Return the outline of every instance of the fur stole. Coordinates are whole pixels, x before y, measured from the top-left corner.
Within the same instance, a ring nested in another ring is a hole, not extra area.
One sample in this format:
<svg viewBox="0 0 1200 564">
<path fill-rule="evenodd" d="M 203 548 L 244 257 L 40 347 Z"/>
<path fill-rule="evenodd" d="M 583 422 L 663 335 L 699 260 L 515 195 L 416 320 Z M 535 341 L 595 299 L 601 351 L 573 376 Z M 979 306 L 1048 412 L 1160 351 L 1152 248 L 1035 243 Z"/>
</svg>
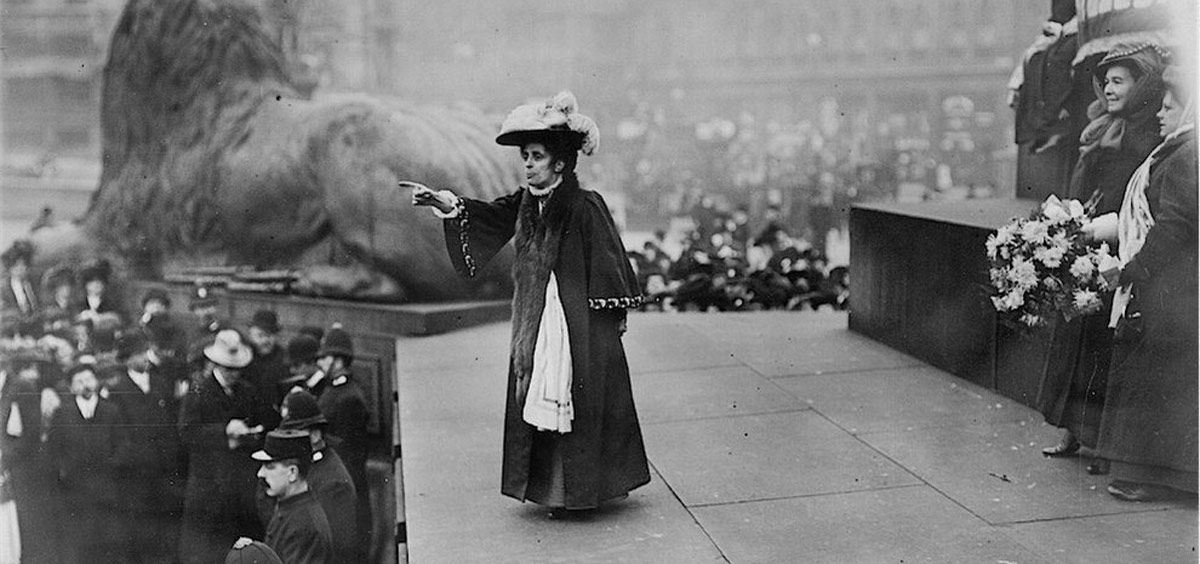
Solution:
<svg viewBox="0 0 1200 564">
<path fill-rule="evenodd" d="M 518 213 L 515 240 L 515 255 L 512 272 L 515 285 L 513 304 L 513 329 L 511 347 L 512 368 L 519 382 L 526 385 L 533 365 L 533 354 L 545 302 L 546 290 L 550 275 L 557 263 L 561 241 L 579 194 L 579 184 L 573 176 L 565 179 L 546 199 L 544 209 L 539 212 L 539 198 L 532 196 L 527 190 L 523 191 Z M 523 401 L 523 386 L 518 386 L 518 399 Z"/>
</svg>

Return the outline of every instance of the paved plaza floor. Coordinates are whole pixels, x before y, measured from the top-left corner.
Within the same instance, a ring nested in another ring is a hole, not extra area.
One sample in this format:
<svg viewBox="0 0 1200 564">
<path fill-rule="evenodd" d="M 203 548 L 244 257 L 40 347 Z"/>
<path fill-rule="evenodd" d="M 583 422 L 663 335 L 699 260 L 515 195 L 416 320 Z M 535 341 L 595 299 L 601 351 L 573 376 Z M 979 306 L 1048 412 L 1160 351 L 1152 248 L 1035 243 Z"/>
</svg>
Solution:
<svg viewBox="0 0 1200 564">
<path fill-rule="evenodd" d="M 632 313 L 625 342 L 653 480 L 617 504 L 567 519 L 550 519 L 545 508 L 500 496 L 501 438 L 509 326 L 499 322 L 443 335 L 398 340 L 403 480 L 409 563 L 514 563 L 944 563 L 948 564 L 1157 563 L 1197 562 L 1197 510 L 1194 499 L 1162 503 L 1123 503 L 1106 494 L 1107 477 L 1086 474 L 1084 459 L 1045 459 L 1039 452 L 1060 436 L 1035 411 L 850 331 L 845 312 L 768 312 L 736 314 Z"/>
</svg>

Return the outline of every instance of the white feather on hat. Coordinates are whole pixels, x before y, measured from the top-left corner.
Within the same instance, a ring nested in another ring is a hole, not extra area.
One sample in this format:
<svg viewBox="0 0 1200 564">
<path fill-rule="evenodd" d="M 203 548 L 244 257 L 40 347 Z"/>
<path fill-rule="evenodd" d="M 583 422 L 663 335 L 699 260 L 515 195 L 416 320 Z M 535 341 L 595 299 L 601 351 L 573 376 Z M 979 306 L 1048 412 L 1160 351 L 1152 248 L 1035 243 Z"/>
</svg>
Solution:
<svg viewBox="0 0 1200 564">
<path fill-rule="evenodd" d="M 599 139 L 599 128 L 590 117 L 577 112 L 578 105 L 575 97 L 570 91 L 563 91 L 547 99 L 544 103 L 536 103 L 521 105 L 511 111 L 504 121 L 496 140 L 497 144 L 520 146 L 539 134 L 550 132 L 572 133 L 578 137 L 580 145 L 579 150 L 585 155 L 592 155 L 598 147 Z"/>
</svg>

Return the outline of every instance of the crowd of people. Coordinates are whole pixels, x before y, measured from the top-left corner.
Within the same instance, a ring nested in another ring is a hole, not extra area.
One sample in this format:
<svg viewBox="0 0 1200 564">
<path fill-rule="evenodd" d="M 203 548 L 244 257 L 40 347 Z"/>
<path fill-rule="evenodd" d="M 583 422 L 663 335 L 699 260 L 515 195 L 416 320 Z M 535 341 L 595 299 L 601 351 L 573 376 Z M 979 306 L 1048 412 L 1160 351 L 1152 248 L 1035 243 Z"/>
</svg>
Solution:
<svg viewBox="0 0 1200 564">
<path fill-rule="evenodd" d="M 1046 457 L 1089 455 L 1088 473 L 1113 476 L 1107 493 L 1124 501 L 1148 501 L 1196 493 L 1197 484 L 1197 213 L 1194 79 L 1185 50 L 1175 54 L 1149 40 L 1116 43 L 1105 51 L 1089 54 L 1073 67 L 1079 46 L 1075 3 L 1055 0 L 1041 37 L 1028 51 L 1018 77 L 1018 139 L 1036 156 L 1057 145 L 1079 148 L 1071 177 L 1061 193 L 1084 204 L 1090 219 L 1082 237 L 1089 244 L 1108 244 L 1120 258 L 1120 268 L 1103 272 L 1112 289 L 1099 313 L 1055 320 L 1052 326 L 1036 404 L 1048 423 L 1064 429 L 1060 443 L 1042 450 Z"/>
<path fill-rule="evenodd" d="M 43 563 L 218 563 L 235 554 L 267 554 L 285 563 L 364 562 L 372 528 L 366 473 L 369 410 L 350 367 L 355 355 L 352 339 L 343 326 L 295 328 L 288 340 L 274 310 L 258 310 L 249 321 L 222 319 L 217 296 L 199 287 L 185 312 L 173 311 L 169 293 L 151 288 L 140 298 L 141 311 L 127 311 L 108 285 L 113 270 L 101 259 L 74 271 L 67 264 L 48 270 L 38 285 L 29 279 L 33 248 L 20 241 L 3 254 L 4 282 L 0 287 L 0 359 L 0 562 Z"/>
<path fill-rule="evenodd" d="M 628 253 L 646 298 L 642 310 L 675 311 L 733 311 L 777 309 L 798 310 L 807 307 L 815 310 L 826 305 L 838 310 L 849 308 L 849 269 L 844 265 L 830 267 L 825 255 L 802 238 L 793 238 L 778 220 L 778 209 L 768 210 L 765 226 L 756 234 L 752 235 L 748 211 L 742 206 L 726 214 L 715 206 L 711 198 L 703 198 L 692 213 L 693 229 L 687 233 L 677 257 L 667 252 L 666 233 L 659 231 L 639 249 Z"/>
</svg>

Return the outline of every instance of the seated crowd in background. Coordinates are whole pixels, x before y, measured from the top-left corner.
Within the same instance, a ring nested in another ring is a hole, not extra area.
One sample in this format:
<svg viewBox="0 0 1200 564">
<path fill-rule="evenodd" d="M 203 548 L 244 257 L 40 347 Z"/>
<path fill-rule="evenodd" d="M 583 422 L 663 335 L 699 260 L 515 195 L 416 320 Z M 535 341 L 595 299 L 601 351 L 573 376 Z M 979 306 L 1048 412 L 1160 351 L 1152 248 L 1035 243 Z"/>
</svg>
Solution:
<svg viewBox="0 0 1200 564">
<path fill-rule="evenodd" d="M 678 257 L 673 259 L 663 248 L 665 234 L 660 232 L 640 250 L 628 252 L 647 300 L 643 309 L 667 311 L 726 311 L 776 309 L 797 310 L 807 307 L 816 310 L 825 304 L 839 311 L 849 307 L 849 271 L 847 266 L 829 267 L 826 256 L 802 239 L 793 238 L 784 227 L 772 221 L 756 236 L 751 237 L 744 210 L 739 209 L 729 216 L 696 217 L 697 228 L 688 233 Z"/>
<path fill-rule="evenodd" d="M 75 271 L 65 264 L 48 270 L 37 285 L 29 280 L 32 248 L 19 243 L 3 255 L 5 284 L 0 288 L 0 522 L 10 532 L 16 524 L 18 542 L 0 543 L 18 552 L 20 562 L 221 562 L 240 537 L 262 541 L 285 562 L 364 562 L 372 530 L 366 473 L 368 412 L 364 395 L 349 368 L 355 355 L 350 335 L 340 326 L 298 328 L 286 342 L 275 312 L 261 309 L 244 325 L 220 317 L 217 299 L 201 287 L 192 297 L 188 313 L 172 311 L 169 293 L 155 288 L 142 295 L 140 312 L 126 311 L 108 284 L 113 272 L 106 261 L 96 260 Z M 305 515 L 323 511 L 325 526 L 330 533 L 292 530 L 295 500 L 309 499 Z M 277 427 L 290 433 L 281 443 L 267 440 Z M 301 457 L 279 455 L 279 445 Z M 298 433 L 310 447 L 296 448 Z M 303 480 L 304 488 L 280 486 Z"/>
</svg>

